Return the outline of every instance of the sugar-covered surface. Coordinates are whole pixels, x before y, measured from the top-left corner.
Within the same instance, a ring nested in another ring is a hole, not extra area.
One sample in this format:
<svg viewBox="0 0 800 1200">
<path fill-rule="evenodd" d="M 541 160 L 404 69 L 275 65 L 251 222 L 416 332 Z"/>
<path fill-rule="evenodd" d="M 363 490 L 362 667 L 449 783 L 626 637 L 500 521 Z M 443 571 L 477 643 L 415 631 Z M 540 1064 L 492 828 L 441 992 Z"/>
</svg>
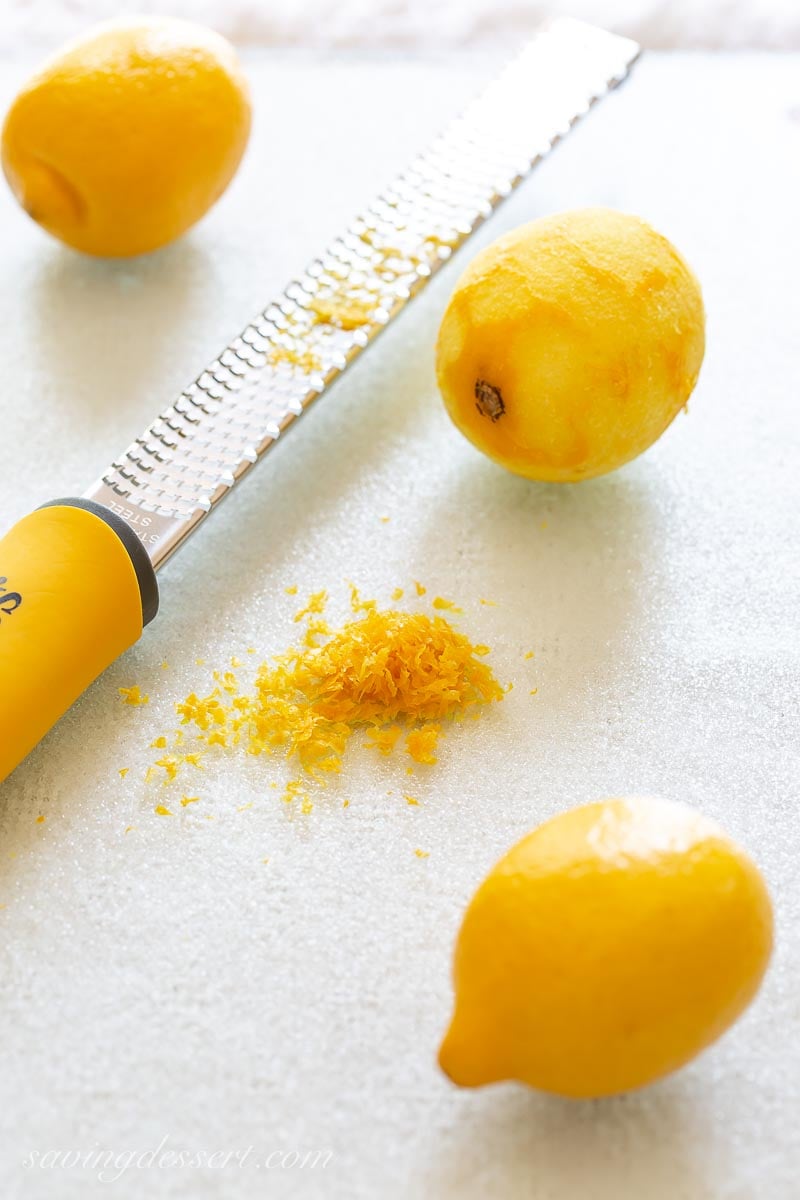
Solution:
<svg viewBox="0 0 800 1200">
<path fill-rule="evenodd" d="M 677 242 L 702 278 L 709 315 L 709 353 L 691 409 L 644 458 L 613 476 L 573 488 L 538 486 L 507 475 L 483 459 L 452 430 L 437 399 L 432 362 L 435 331 L 457 268 L 448 269 L 163 572 L 163 612 L 136 649 L 109 670 L 0 790 L 0 1004 L 2 1023 L 0 1194 L 23 1200 L 117 1197 L 502 1197 L 562 1200 L 788 1200 L 797 1193 L 800 1084 L 798 833 L 798 356 L 800 244 L 797 237 L 800 83 L 798 58 L 653 56 L 535 174 L 461 258 L 512 224 L 558 209 L 598 202 L 642 213 Z M 0 507 L 4 527 L 42 501 L 78 491 L 493 70 L 493 58 L 311 60 L 254 53 L 248 60 L 258 116 L 251 152 L 230 194 L 188 240 L 160 255 L 119 265 L 86 261 L 48 240 L 0 193 L 0 359 L 3 365 Z M 777 905 L 778 951 L 760 999 L 736 1028 L 691 1067 L 641 1094 L 577 1105 L 507 1086 L 459 1093 L 436 1070 L 435 1051 L 450 1011 L 450 950 L 464 904 L 495 858 L 541 819 L 583 800 L 638 791 L 682 798 L 723 822 L 764 867 Z M 416 579 L 460 604 L 469 636 L 492 645 L 495 671 L 515 689 L 484 718 L 451 731 L 436 766 L 405 775 L 405 762 L 352 749 L 342 775 L 302 817 L 268 785 L 287 778 L 279 761 L 223 758 L 181 778 L 174 790 L 142 783 L 153 737 L 173 727 L 172 703 L 251 646 L 264 656 L 284 648 L 296 633 L 287 586 L 331 589 L 333 617 L 346 615 L 346 578 L 381 600 Z M 31 1152 L 108 1149 L 124 1157 L 157 1149 L 252 1152 L 238 1169 L 128 1167 L 112 1187 L 90 1170 L 31 1167 Z M 270 1152 L 333 1153 L 325 1168 L 267 1169 Z M 138 683 L 150 705 L 124 707 L 116 689 Z M 4 102 L 25 71 L 18 62 L 0 74 Z"/>
</svg>

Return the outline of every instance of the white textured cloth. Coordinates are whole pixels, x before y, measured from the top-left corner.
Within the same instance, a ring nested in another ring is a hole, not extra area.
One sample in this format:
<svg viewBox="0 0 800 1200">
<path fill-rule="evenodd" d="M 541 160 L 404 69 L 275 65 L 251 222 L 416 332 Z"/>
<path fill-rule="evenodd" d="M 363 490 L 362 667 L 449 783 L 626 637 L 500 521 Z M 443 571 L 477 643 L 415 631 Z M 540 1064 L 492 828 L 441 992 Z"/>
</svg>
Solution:
<svg viewBox="0 0 800 1200">
<path fill-rule="evenodd" d="M 760 48 L 785 49 L 800 47 L 800 6 L 796 0 L 489 0 L 337 0 L 138 0 L 133 11 L 187 17 L 208 23 L 241 45 L 275 45 L 425 48 L 447 46 L 513 45 L 543 18 L 555 14 L 578 17 L 629 35 L 650 47 Z M 0 10 L 0 50 L 32 41 L 51 46 L 97 20 L 116 16 L 125 8 L 115 0 L 4 0 Z"/>
</svg>

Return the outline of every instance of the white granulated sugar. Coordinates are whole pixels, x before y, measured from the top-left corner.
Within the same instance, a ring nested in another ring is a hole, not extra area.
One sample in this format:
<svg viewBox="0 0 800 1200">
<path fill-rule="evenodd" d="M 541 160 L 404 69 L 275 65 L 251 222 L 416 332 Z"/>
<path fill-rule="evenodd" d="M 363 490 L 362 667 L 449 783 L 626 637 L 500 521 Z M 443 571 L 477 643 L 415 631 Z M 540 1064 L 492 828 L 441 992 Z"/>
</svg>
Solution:
<svg viewBox="0 0 800 1200">
<path fill-rule="evenodd" d="M 702 279 L 709 313 L 708 357 L 690 410 L 644 458 L 613 476 L 570 489 L 527 484 L 485 461 L 451 429 L 436 394 L 432 358 L 436 327 L 458 268 L 448 269 L 163 572 L 163 612 L 132 652 L 107 672 L 0 791 L 0 1014 L 4 1031 L 0 1097 L 0 1195 L 18 1200 L 52 1199 L 392 1200 L 790 1200 L 797 1195 L 797 1114 L 800 1109 L 798 833 L 798 355 L 800 247 L 797 236 L 798 58 L 652 54 L 534 175 L 459 260 L 504 230 L 541 213 L 598 202 L 641 213 L 677 242 Z M 85 260 L 47 239 L 0 188 L 1 513 L 3 526 L 50 497 L 77 492 L 492 72 L 503 51 L 424 61 L 317 60 L 252 51 L 245 56 L 258 114 L 252 147 L 231 192 L 187 240 L 162 254 L 118 265 Z M 640 1094 L 585 1106 L 501 1086 L 472 1094 L 451 1088 L 434 1063 L 451 1004 L 450 954 L 463 906 L 495 857 L 547 815 L 595 797 L 637 791 L 685 799 L 721 821 L 762 864 L 776 900 L 779 945 L 761 997 L 735 1029 L 686 1071 Z M 355 753 L 309 817 L 292 816 L 268 782 L 286 778 L 280 762 L 225 759 L 172 792 L 142 784 L 151 739 L 172 723 L 172 704 L 235 654 L 281 650 L 296 631 L 286 585 L 330 589 L 343 616 L 348 577 L 382 601 L 415 578 L 465 607 L 460 621 L 515 690 L 480 722 L 466 722 L 443 741 L 440 765 L 409 780 L 404 763 Z M 154 1150 L 165 1136 L 174 1151 L 254 1150 L 241 1170 L 130 1169 L 112 1186 L 85 1169 L 49 1171 L 22 1165 L 31 1150 L 113 1148 L 118 1154 Z M 325 1169 L 258 1170 L 272 1150 L 333 1153 Z M 152 697 L 148 707 L 123 707 L 116 689 L 135 682 Z M 0 72 L 5 104 L 33 59 Z M 162 799 L 177 815 L 153 814 Z M 182 810 L 181 793 L 202 799 Z"/>
</svg>

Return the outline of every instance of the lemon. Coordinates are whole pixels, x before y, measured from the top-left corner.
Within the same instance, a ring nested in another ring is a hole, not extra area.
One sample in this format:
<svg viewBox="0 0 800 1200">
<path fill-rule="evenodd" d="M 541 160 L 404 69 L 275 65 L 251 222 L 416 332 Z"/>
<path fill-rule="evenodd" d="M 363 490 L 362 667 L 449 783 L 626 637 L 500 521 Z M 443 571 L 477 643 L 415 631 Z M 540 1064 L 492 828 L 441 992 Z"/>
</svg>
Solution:
<svg viewBox="0 0 800 1200">
<path fill-rule="evenodd" d="M 574 482 L 614 470 L 651 446 L 685 405 L 695 385 L 704 355 L 704 308 L 697 278 L 672 244 L 640 218 L 597 207 L 539 219 L 501 237 L 477 255 L 458 282 L 442 320 L 437 347 L 437 377 L 445 405 L 457 428 L 480 450 L 512 472 L 542 481 Z"/>
<path fill-rule="evenodd" d="M 568 1097 L 600 1097 L 640 1087 L 680 1067 L 723 1033 L 754 997 L 767 965 L 772 941 L 771 905 L 763 878 L 752 862 L 715 824 L 684 805 L 656 799 L 609 799 L 561 813 L 522 840 L 491 871 L 468 907 L 457 942 L 454 972 L 456 995 L 454 1016 L 440 1050 L 440 1065 L 455 1083 L 471 1087 L 509 1078 Z"/>
<path fill-rule="evenodd" d="M 231 45 L 219 35 L 194 23 L 169 19 L 142 19 L 98 25 L 50 59 L 21 90 L 7 115 L 2 134 L 2 167 L 22 207 L 50 233 L 78 250 L 101 256 L 131 256 L 165 245 L 189 230 L 221 195 L 237 170 L 249 136 L 250 108 L 247 85 Z"/>
</svg>

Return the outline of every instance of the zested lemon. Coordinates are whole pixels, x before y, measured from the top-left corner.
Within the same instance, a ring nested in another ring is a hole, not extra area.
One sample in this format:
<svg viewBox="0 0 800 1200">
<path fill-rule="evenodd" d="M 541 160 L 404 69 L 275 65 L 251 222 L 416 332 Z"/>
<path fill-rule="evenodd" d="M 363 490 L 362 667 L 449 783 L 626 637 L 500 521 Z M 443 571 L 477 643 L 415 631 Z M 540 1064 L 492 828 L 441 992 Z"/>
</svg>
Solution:
<svg viewBox="0 0 800 1200">
<path fill-rule="evenodd" d="M 640 1087 L 684 1065 L 734 1022 L 755 995 L 768 963 L 772 940 L 772 912 L 764 880 L 751 860 L 715 824 L 687 806 L 656 799 L 609 799 L 567 811 L 545 823 L 516 845 L 489 874 L 470 903 L 458 937 L 454 965 L 455 1011 L 440 1051 L 440 1064 L 454 1082 L 468 1087 L 509 1079 L 570 1097 L 600 1097 Z"/>
<path fill-rule="evenodd" d="M 686 404 L 698 377 L 704 353 L 704 309 L 698 281 L 678 250 L 639 217 L 599 208 L 573 211 L 537 220 L 504 235 L 477 255 L 458 282 L 442 320 L 437 347 L 437 379 L 448 413 L 459 430 L 481 451 L 511 471 L 541 481 L 575 482 L 611 471 L 648 449 Z"/>
<path fill-rule="evenodd" d="M 223 193 L 238 168 L 250 132 L 250 105 L 247 85 L 232 46 L 213 31 L 186 21 L 151 18 L 99 25 L 55 55 L 23 87 L 8 113 L 2 133 L 2 167 L 18 200 L 33 219 L 66 244 L 96 256 L 131 256 L 163 246 L 187 231 Z"/>
</svg>

